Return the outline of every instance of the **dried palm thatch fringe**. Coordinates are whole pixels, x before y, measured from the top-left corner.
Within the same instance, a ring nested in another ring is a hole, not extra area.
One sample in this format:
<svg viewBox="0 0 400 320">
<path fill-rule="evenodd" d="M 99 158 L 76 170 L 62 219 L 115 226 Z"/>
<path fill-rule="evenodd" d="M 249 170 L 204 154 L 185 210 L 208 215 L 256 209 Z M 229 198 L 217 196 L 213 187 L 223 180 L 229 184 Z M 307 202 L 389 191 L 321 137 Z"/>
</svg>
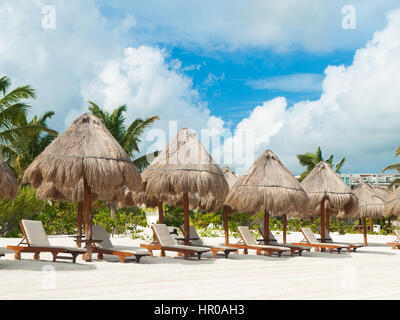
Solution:
<svg viewBox="0 0 400 320">
<path fill-rule="evenodd" d="M 16 179 L 12 171 L 4 160 L 0 157 L 0 200 L 4 198 L 7 198 L 11 200 L 15 198 L 17 196 L 18 192 L 18 184 Z"/>
<path fill-rule="evenodd" d="M 136 193 L 128 190 L 125 193 L 124 200 L 119 203 L 119 207 L 139 205 L 144 205 L 149 208 L 155 208 L 158 206 L 158 202 L 161 201 L 168 204 L 172 206 L 183 206 L 183 194 L 176 195 L 164 194 L 156 197 L 148 194 L 144 192 L 140 192 Z M 189 194 L 189 209 L 192 210 L 200 209 L 208 212 L 212 211 L 216 211 L 222 206 L 222 202 L 217 200 L 212 194 L 209 194 L 205 197 L 201 197 L 197 194 Z M 227 182 L 229 187 L 230 187 L 236 182 L 237 178 L 235 174 L 227 167 L 223 167 L 222 171 Z"/>
<path fill-rule="evenodd" d="M 229 167 L 225 166 L 221 168 L 221 169 L 228 184 L 230 190 L 231 189 L 238 179 L 238 178 L 232 171 Z"/>
<path fill-rule="evenodd" d="M 84 200 L 84 195 L 83 178 L 79 183 L 77 188 L 73 188 L 67 189 L 65 188 L 61 191 L 56 188 L 52 182 L 48 182 L 42 183 L 36 191 L 36 198 L 43 200 L 48 200 L 68 202 L 80 202 Z M 91 195 L 91 201 L 99 200 L 110 202 L 116 202 L 124 200 L 124 189 L 119 187 L 118 192 L 97 194 L 92 192 Z"/>
<path fill-rule="evenodd" d="M 180 195 L 185 193 L 196 194 L 200 197 L 205 197 L 210 194 L 218 201 L 224 201 L 229 188 L 222 171 L 197 139 L 194 132 L 187 129 L 181 129 L 177 135 L 142 174 L 145 192 L 151 195 L 158 196 L 163 194 Z"/>
<path fill-rule="evenodd" d="M 399 187 L 394 191 L 392 192 L 390 196 L 387 200 L 383 211 L 383 216 L 386 217 L 396 216 L 400 216 L 400 187 Z"/>
<path fill-rule="evenodd" d="M 308 196 L 309 200 L 308 216 L 320 216 L 320 207 L 322 199 L 326 197 L 327 201 L 333 212 L 331 213 L 343 211 L 345 215 L 351 215 L 358 210 L 358 200 L 354 193 L 351 189 L 329 165 L 328 163 L 321 161 L 307 176 L 301 184 Z"/>
<path fill-rule="evenodd" d="M 46 183 L 52 183 L 55 189 L 65 195 L 78 200 L 80 196 L 74 198 L 73 193 L 84 177 L 93 192 L 99 199 L 106 200 L 118 198 L 121 193 L 121 188 L 126 186 L 135 191 L 141 189 L 141 178 L 138 171 L 127 154 L 106 128 L 101 120 L 91 114 L 84 114 L 75 120 L 69 128 L 52 142 L 31 164 L 24 173 L 23 183 L 30 183 L 33 188 L 37 189 Z"/>
<path fill-rule="evenodd" d="M 376 185 L 372 186 L 374 190 L 378 195 L 379 196 L 386 202 L 389 198 L 391 196 L 391 192 L 387 187 L 381 186 L 374 186 Z"/>
<path fill-rule="evenodd" d="M 271 150 L 267 150 L 260 156 L 244 175 L 239 178 L 232 188 L 225 202 L 225 204 L 240 211 L 253 213 L 264 211 L 270 212 L 274 215 L 285 215 L 293 211 L 299 212 L 303 212 L 307 206 L 308 200 L 307 195 L 296 178 L 292 174 L 280 161 L 277 157 Z"/>
<path fill-rule="evenodd" d="M 364 218 L 369 217 L 374 218 L 378 218 L 382 217 L 383 210 L 385 205 L 385 200 L 377 193 L 375 188 L 368 184 L 362 182 L 356 186 L 353 190 L 358 199 L 359 203 L 359 210 L 352 215 L 352 217 L 359 218 Z"/>
</svg>

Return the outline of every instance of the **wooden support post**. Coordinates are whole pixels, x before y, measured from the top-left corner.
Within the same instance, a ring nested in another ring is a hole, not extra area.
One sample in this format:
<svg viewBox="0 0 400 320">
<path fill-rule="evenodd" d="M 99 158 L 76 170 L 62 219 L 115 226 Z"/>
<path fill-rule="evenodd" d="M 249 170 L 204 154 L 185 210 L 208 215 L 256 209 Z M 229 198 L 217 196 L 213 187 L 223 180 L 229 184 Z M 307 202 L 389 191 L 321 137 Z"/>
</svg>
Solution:
<svg viewBox="0 0 400 320">
<path fill-rule="evenodd" d="M 185 245 L 188 245 L 189 243 L 189 203 L 189 199 L 188 194 L 187 192 L 183 194 L 184 214 L 184 231 Z"/>
<path fill-rule="evenodd" d="M 225 236 L 225 245 L 228 246 L 229 244 L 229 236 L 228 219 L 228 215 L 230 211 L 230 207 L 228 206 L 223 206 L 223 224 Z"/>
<path fill-rule="evenodd" d="M 78 236 L 77 240 L 81 240 L 82 238 L 82 234 L 83 216 L 83 201 L 79 201 L 81 202 L 78 202 L 77 222 L 77 236 Z M 77 241 L 76 247 L 81 248 L 81 242 Z"/>
<path fill-rule="evenodd" d="M 321 199 L 320 210 L 320 230 L 321 242 L 325 242 L 325 205 L 326 197 L 323 197 L 322 201 Z M 321 252 L 325 252 L 325 248 L 321 248 Z"/>
<path fill-rule="evenodd" d="M 159 201 L 158 206 L 158 211 L 159 217 L 158 222 L 159 224 L 163 224 L 164 223 L 163 218 L 163 202 L 161 201 Z"/>
<path fill-rule="evenodd" d="M 373 232 L 373 219 L 374 218 L 370 217 L 370 232 Z"/>
<path fill-rule="evenodd" d="M 85 238 L 87 239 L 91 239 L 92 237 L 92 231 L 91 210 L 91 191 L 89 186 L 85 178 L 84 179 L 84 200 L 85 222 Z M 85 256 L 85 261 L 87 262 L 91 262 L 92 260 L 92 244 L 88 243 L 86 247 L 87 251 L 86 255 Z"/>
<path fill-rule="evenodd" d="M 287 224 L 287 215 L 283 215 L 283 244 L 286 244 L 286 240 Z"/>
<path fill-rule="evenodd" d="M 327 212 L 325 212 L 326 220 L 325 225 L 325 229 L 328 233 L 329 235 L 330 229 L 330 214 Z"/>
<path fill-rule="evenodd" d="M 367 246 L 367 230 L 366 223 L 366 219 L 365 216 L 362 220 L 363 226 L 364 242 L 364 246 Z"/>
<path fill-rule="evenodd" d="M 265 209 L 264 214 L 264 238 L 265 244 L 267 244 L 268 246 L 269 241 L 270 223 L 269 218 L 270 216 L 269 211 L 268 213 Z"/>
</svg>

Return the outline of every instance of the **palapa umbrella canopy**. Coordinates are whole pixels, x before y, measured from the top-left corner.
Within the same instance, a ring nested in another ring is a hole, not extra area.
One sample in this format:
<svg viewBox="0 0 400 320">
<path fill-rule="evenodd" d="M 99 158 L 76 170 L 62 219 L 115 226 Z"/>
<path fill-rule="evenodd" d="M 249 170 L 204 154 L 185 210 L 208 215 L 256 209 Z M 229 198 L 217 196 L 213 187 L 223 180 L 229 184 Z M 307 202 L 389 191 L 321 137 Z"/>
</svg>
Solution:
<svg viewBox="0 0 400 320">
<path fill-rule="evenodd" d="M 189 194 L 197 196 L 201 198 L 210 196 L 214 198 L 216 202 L 223 202 L 228 192 L 228 185 L 225 179 L 222 171 L 198 140 L 194 132 L 185 128 L 179 131 L 177 135 L 142 174 L 144 190 L 148 195 L 159 196 L 165 194 L 182 197 L 182 201 L 184 209 L 184 224 L 185 242 L 188 243 L 189 235 Z"/>
<path fill-rule="evenodd" d="M 141 187 L 141 176 L 129 157 L 123 149 L 110 133 L 101 120 L 90 114 L 84 114 L 75 120 L 70 127 L 54 140 L 30 165 L 25 172 L 22 182 L 29 183 L 35 189 L 51 187 L 51 185 L 43 186 L 49 183 L 53 184 L 54 190 L 61 193 L 65 198 L 69 193 L 71 201 L 79 199 L 79 191 L 77 198 L 75 191 L 79 190 L 79 186 L 83 181 L 83 197 L 85 216 L 85 237 L 91 240 L 92 236 L 91 227 L 91 194 L 96 194 L 99 200 L 117 199 L 121 192 L 121 188 L 126 187 L 138 191 Z M 91 245 L 88 241 L 86 260 L 91 262 Z"/>
<path fill-rule="evenodd" d="M 354 193 L 351 189 L 330 166 L 327 162 L 321 161 L 307 176 L 301 183 L 309 198 L 309 205 L 308 210 L 311 214 L 309 215 L 318 216 L 318 210 L 322 221 L 321 222 L 320 232 L 322 240 L 320 241 L 324 241 L 325 235 L 325 207 L 329 205 L 332 213 L 338 212 L 336 213 L 342 212 L 346 215 L 351 215 L 358 210 L 358 200 Z M 329 214 L 326 215 L 326 220 L 329 221 Z"/>
<path fill-rule="evenodd" d="M 375 218 L 381 217 L 385 204 L 385 200 L 378 194 L 377 190 L 367 183 L 361 182 L 353 190 L 358 199 L 359 203 L 359 209 L 352 215 L 356 218 L 362 219 L 363 223 L 364 245 L 367 246 L 367 238 L 366 217 Z"/>
<path fill-rule="evenodd" d="M 11 200 L 15 198 L 17 196 L 18 192 L 18 184 L 16 179 L 12 171 L 4 160 L 0 157 L 0 200 L 4 199 L 2 198 L 7 198 Z"/>
<path fill-rule="evenodd" d="M 400 216 L 400 187 L 399 187 L 393 191 L 387 199 L 383 212 L 383 216 L 386 217 L 396 216 Z"/>
<path fill-rule="evenodd" d="M 270 150 L 266 150 L 255 162 L 246 173 L 245 175 L 239 178 L 229 193 L 225 203 L 233 208 L 237 208 L 239 211 L 252 213 L 264 211 L 264 238 L 267 243 L 269 240 L 269 217 L 270 213 L 285 216 L 292 211 L 302 212 L 306 209 L 308 202 L 308 197 L 299 182 L 293 175 L 281 162 L 275 154 Z"/>
</svg>

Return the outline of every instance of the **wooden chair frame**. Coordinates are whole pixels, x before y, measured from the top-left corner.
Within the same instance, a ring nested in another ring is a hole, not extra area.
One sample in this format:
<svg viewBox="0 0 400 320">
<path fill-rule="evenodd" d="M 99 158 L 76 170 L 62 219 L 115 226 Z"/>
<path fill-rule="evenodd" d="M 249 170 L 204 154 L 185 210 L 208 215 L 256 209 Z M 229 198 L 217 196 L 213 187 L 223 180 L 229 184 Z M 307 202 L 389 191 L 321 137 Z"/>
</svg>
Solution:
<svg viewBox="0 0 400 320">
<path fill-rule="evenodd" d="M 34 253 L 34 260 L 40 260 L 40 252 L 48 252 L 52 254 L 53 258 L 52 262 L 56 262 L 57 259 L 72 260 L 73 263 L 76 263 L 76 259 L 79 254 L 83 254 L 83 252 L 74 251 L 63 248 L 51 247 L 32 247 L 29 242 L 26 233 L 22 224 L 22 222 L 19 223 L 22 232 L 24 237 L 21 241 L 17 246 L 9 245 L 7 247 L 8 250 L 13 250 L 15 253 L 14 258 L 20 261 L 22 252 Z M 71 254 L 73 257 L 57 256 L 61 253 Z M 26 241 L 26 243 L 23 242 Z"/>
<path fill-rule="evenodd" d="M 185 260 L 186 260 L 191 256 L 195 254 L 197 254 L 198 259 L 201 259 L 201 255 L 207 251 L 201 252 L 194 250 L 178 248 L 174 248 L 166 246 L 162 246 L 152 225 L 152 230 L 157 240 L 158 244 L 153 246 L 149 245 L 141 245 L 141 247 L 146 248 L 147 246 L 148 250 L 161 250 L 161 256 L 165 258 L 165 252 L 168 251 L 178 252 L 178 255 L 183 255 Z M 159 249 L 154 249 L 154 247 L 158 248 Z"/>
<path fill-rule="evenodd" d="M 307 238 L 303 231 L 302 231 L 304 238 L 301 242 L 297 243 L 293 243 L 291 244 L 296 245 L 307 246 L 315 248 L 315 251 L 319 251 L 319 249 L 323 248 L 328 249 L 331 254 L 334 252 L 335 249 L 340 255 L 342 249 L 346 249 L 349 253 L 351 250 L 351 248 L 349 247 L 342 247 L 334 245 L 332 245 L 324 243 L 317 243 L 319 244 L 314 243 L 310 243 Z"/>
</svg>

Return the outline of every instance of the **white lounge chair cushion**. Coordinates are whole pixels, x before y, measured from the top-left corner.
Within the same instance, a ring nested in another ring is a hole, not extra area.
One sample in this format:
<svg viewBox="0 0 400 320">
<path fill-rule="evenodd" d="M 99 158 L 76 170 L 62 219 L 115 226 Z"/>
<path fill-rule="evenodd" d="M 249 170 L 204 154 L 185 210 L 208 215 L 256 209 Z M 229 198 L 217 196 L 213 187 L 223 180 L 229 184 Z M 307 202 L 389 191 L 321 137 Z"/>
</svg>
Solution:
<svg viewBox="0 0 400 320">
<path fill-rule="evenodd" d="M 50 243 L 44 229 L 43 225 L 41 221 L 23 220 L 21 222 L 28 242 L 30 246 L 41 247 L 51 247 Z"/>
<path fill-rule="evenodd" d="M 163 248 L 168 249 L 168 248 L 175 249 L 189 250 L 197 252 L 208 252 L 209 250 L 208 248 L 202 247 L 193 246 L 181 245 L 170 245 L 164 246 L 162 245 Z"/>
<path fill-rule="evenodd" d="M 310 228 L 301 228 L 302 231 L 307 240 L 310 244 L 322 244 L 317 239 Z M 349 246 L 349 245 L 334 243 L 328 242 L 330 243 L 324 243 L 334 246 L 336 246 L 344 248 L 348 248 Z"/>
<path fill-rule="evenodd" d="M 238 230 L 241 235 L 243 240 L 247 246 L 258 247 L 256 248 L 265 249 L 275 249 L 273 250 L 279 249 L 283 251 L 289 251 L 290 249 L 285 247 L 281 247 L 276 245 L 262 245 L 258 244 L 256 240 L 252 234 L 251 235 L 250 229 L 246 226 L 240 226 L 239 225 Z"/>
<path fill-rule="evenodd" d="M 170 234 L 168 229 L 166 225 L 164 224 L 155 224 L 152 226 L 154 231 L 156 234 L 157 238 L 161 245 L 162 246 L 172 246 L 176 245 L 175 241 L 174 240 Z"/>
<path fill-rule="evenodd" d="M 101 248 L 102 250 L 107 251 L 114 251 L 123 252 L 132 253 L 132 255 L 148 255 L 150 254 L 146 251 L 142 250 L 143 249 L 127 246 L 114 246 L 111 248 Z"/>
<path fill-rule="evenodd" d="M 100 240 L 103 242 L 97 243 L 96 242 L 96 246 L 100 248 L 112 248 L 113 246 L 109 237 L 109 235 L 105 229 L 104 226 L 100 225 L 95 225 L 93 226 L 92 227 L 92 236 L 94 240 Z"/>
</svg>

